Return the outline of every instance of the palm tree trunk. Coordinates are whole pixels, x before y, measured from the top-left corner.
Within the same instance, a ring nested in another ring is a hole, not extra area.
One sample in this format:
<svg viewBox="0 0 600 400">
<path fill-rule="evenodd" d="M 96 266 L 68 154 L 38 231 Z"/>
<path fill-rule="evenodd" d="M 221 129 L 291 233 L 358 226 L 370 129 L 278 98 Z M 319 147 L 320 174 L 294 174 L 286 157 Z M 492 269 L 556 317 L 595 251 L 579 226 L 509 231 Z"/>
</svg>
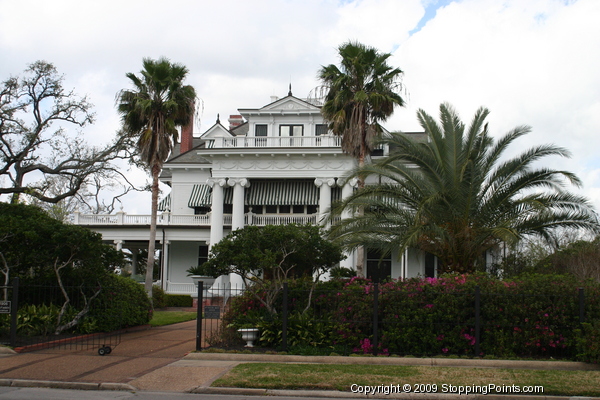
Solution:
<svg viewBox="0 0 600 400">
<path fill-rule="evenodd" d="M 152 299 L 152 292 L 153 276 L 155 261 L 155 249 L 156 231 L 157 219 L 158 197 L 159 186 L 158 182 L 158 178 L 161 168 L 156 165 L 152 167 L 152 186 L 151 190 L 152 194 L 152 198 L 150 232 L 148 248 L 148 252 L 145 282 L 145 289 L 150 299 Z"/>
<path fill-rule="evenodd" d="M 364 246 L 360 246 L 356 248 L 357 252 L 357 259 L 356 268 L 358 277 L 366 277 L 365 264 L 365 250 Z M 365 156 L 366 148 L 365 150 L 364 138 L 363 140 L 358 159 L 358 164 L 359 168 L 364 167 L 365 161 Z M 358 182 L 357 180 L 358 190 L 364 189 L 365 184 L 365 180 L 363 176 L 358 176 Z M 361 216 L 365 213 L 363 207 L 359 207 L 358 212 L 359 216 Z"/>
</svg>

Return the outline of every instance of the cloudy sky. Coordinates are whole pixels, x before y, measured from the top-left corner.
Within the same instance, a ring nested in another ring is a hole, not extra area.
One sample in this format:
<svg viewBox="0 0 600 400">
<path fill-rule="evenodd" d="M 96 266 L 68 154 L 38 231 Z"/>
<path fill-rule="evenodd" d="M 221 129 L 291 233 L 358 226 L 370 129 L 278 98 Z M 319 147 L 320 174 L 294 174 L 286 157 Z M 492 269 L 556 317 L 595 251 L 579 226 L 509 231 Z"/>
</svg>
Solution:
<svg viewBox="0 0 600 400">
<path fill-rule="evenodd" d="M 533 132 L 518 142 L 514 152 L 542 143 L 553 143 L 570 149 L 573 158 L 548 160 L 554 167 L 571 170 L 581 177 L 585 185 L 581 191 L 600 209 L 600 78 L 600 0 L 257 0 L 253 1 L 135 0 L 0 0 L 0 79 L 19 74 L 34 60 L 51 61 L 66 78 L 66 86 L 88 96 L 95 107 L 97 122 L 86 130 L 90 143 L 108 142 L 120 125 L 114 106 L 115 93 L 129 85 L 124 73 L 140 71 L 142 58 L 165 56 L 190 68 L 188 83 L 195 87 L 204 104 L 198 134 L 213 124 L 219 112 L 223 120 L 238 109 L 260 107 L 268 103 L 271 95 L 285 96 L 291 81 L 294 96 L 305 97 L 319 83 L 316 76 L 320 66 L 338 62 L 336 46 L 353 39 L 393 54 L 389 63 L 404 70 L 407 106 L 397 110 L 386 126 L 389 130 L 419 131 L 415 115 L 419 108 L 437 116 L 440 102 L 450 102 L 467 122 L 481 105 L 491 109 L 490 130 L 496 137 L 521 124 L 531 125 Z M 125 212 L 149 212 L 149 195 L 127 198 Z M 143 180 L 145 174 L 138 172 L 131 175 Z"/>
</svg>

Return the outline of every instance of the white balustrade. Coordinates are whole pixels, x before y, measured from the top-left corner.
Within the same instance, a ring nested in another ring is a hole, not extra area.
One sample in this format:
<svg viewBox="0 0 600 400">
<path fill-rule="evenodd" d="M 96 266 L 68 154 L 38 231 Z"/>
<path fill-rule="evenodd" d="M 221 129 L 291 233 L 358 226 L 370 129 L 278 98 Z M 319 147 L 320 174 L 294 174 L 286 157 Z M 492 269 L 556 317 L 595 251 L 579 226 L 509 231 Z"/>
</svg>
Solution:
<svg viewBox="0 0 600 400">
<path fill-rule="evenodd" d="M 151 215 L 132 215 L 124 213 L 119 213 L 115 215 L 97 214 L 78 214 L 77 218 L 73 219 L 76 225 L 99 225 L 103 226 L 108 225 L 150 225 L 151 219 Z M 266 215 L 250 213 L 245 213 L 245 225 L 253 225 L 262 226 L 266 225 L 305 224 L 317 224 L 317 217 L 315 214 L 311 215 L 300 215 L 296 214 L 282 215 Z M 157 215 L 157 225 L 188 226 L 210 226 L 210 214 L 200 215 L 183 215 L 164 213 Z M 223 225 L 231 227 L 232 217 L 229 213 L 223 216 Z"/>
<path fill-rule="evenodd" d="M 298 147 L 302 148 L 311 147 L 341 147 L 341 137 L 326 135 L 324 136 L 304 136 L 282 137 L 248 137 L 244 136 L 228 138 L 216 138 L 209 141 L 208 148 L 242 148 L 246 147 L 255 148 L 289 148 Z"/>
</svg>

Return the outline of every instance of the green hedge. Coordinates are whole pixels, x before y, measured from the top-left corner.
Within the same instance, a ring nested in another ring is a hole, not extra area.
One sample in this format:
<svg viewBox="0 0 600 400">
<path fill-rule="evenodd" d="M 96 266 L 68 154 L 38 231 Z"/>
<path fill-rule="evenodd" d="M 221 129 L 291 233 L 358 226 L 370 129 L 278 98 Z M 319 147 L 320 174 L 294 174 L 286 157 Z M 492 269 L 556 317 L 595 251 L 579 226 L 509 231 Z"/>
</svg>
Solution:
<svg viewBox="0 0 600 400">
<path fill-rule="evenodd" d="M 483 275 L 450 275 L 439 278 L 417 278 L 379 284 L 378 332 L 378 352 L 384 354 L 416 355 L 420 356 L 455 355 L 501 357 L 558 358 L 595 360 L 599 357 L 594 353 L 583 355 L 581 343 L 587 343 L 598 335 L 600 320 L 600 284 L 590 281 L 580 282 L 571 277 L 551 275 L 534 275 L 503 281 Z M 291 282 L 288 297 L 289 321 L 288 338 L 295 342 L 305 339 L 308 343 L 346 353 L 370 353 L 374 351 L 373 322 L 373 296 L 376 286 L 367 279 L 353 278 L 349 280 L 336 280 L 320 284 L 314 293 L 310 309 L 303 314 L 308 298 L 306 282 Z M 278 315 L 270 315 L 256 297 L 264 297 L 265 293 L 250 289 L 244 295 L 232 299 L 230 310 L 224 315 L 225 323 L 237 326 L 253 324 L 261 327 L 263 332 L 259 344 L 275 348 L 281 344 L 281 296 L 277 299 Z M 475 296 L 476 286 L 480 291 L 480 333 L 479 354 L 475 354 L 476 345 Z M 585 295 L 585 320 L 593 325 L 582 329 L 579 319 L 579 288 L 583 288 Z"/>
<path fill-rule="evenodd" d="M 107 332 L 123 328 L 147 324 L 152 317 L 152 306 L 143 286 L 131 279 L 115 275 L 111 275 L 103 282 L 103 289 L 100 295 L 93 302 L 90 311 L 89 316 L 95 319 L 98 327 L 98 331 Z"/>
</svg>

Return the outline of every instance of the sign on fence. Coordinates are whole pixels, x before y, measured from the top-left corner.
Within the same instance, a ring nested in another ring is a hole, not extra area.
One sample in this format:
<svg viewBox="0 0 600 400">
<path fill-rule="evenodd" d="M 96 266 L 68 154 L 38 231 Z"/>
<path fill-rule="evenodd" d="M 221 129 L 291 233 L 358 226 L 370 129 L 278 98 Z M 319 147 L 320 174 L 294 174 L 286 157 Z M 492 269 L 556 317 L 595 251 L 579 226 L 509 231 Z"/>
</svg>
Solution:
<svg viewBox="0 0 600 400">
<path fill-rule="evenodd" d="M 10 314 L 11 310 L 11 301 L 0 301 L 0 314 Z"/>
<path fill-rule="evenodd" d="M 220 306 L 205 306 L 204 309 L 204 319 L 219 319 L 220 317 Z"/>
</svg>

